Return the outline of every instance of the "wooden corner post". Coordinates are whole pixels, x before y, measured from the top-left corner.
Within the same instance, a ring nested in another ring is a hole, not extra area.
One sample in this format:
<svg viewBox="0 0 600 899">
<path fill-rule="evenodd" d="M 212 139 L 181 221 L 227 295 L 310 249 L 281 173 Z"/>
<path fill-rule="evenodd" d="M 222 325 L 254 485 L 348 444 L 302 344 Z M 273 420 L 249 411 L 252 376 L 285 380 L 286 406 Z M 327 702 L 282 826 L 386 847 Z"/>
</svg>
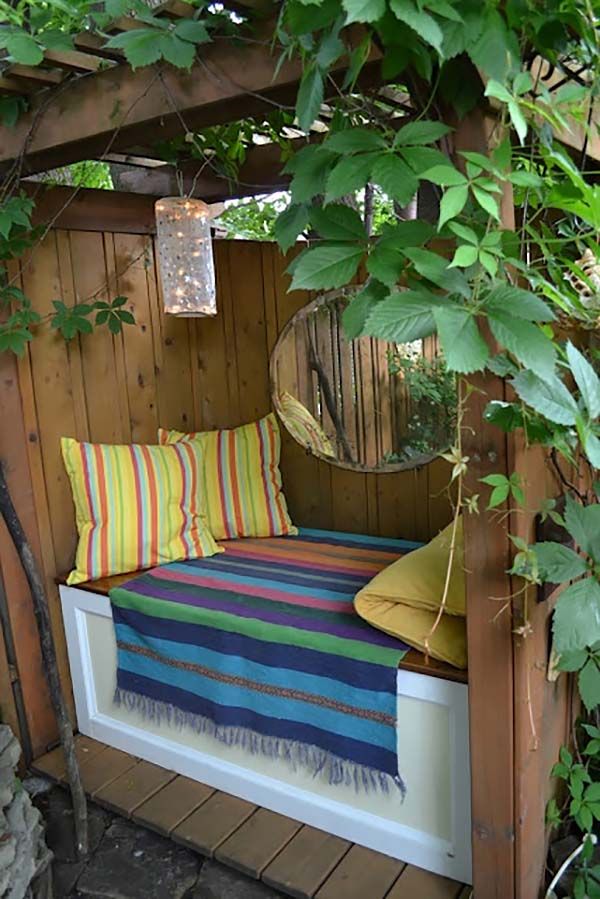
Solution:
<svg viewBox="0 0 600 899">
<path fill-rule="evenodd" d="M 506 572 L 509 566 L 508 524 L 504 517 L 488 513 L 481 501 L 479 514 L 464 514 L 466 568 L 470 733 L 472 789 L 472 832 L 474 895 L 479 899 L 515 899 L 514 704 L 512 617 L 510 604 L 511 582 Z M 484 490 L 479 479 L 490 473 L 508 474 L 509 456 L 506 435 L 496 427 L 486 424 L 482 413 L 491 399 L 504 399 L 504 382 L 488 372 L 468 377 L 473 389 L 467 400 L 462 436 L 464 455 L 469 457 L 466 487 L 468 495 L 481 494 Z M 469 150 L 488 153 L 488 127 L 483 111 L 477 110 L 458 123 L 454 135 L 454 151 Z M 512 197 L 507 196 L 503 205 L 503 225 L 513 227 Z"/>
</svg>

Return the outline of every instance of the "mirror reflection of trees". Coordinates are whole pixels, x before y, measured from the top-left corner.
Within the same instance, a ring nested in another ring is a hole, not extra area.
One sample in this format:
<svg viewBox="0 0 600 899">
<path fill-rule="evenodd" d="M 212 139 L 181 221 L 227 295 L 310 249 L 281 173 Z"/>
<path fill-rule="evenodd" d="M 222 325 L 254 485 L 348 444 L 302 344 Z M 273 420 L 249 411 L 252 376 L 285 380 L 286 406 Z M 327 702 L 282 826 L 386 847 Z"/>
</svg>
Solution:
<svg viewBox="0 0 600 899">
<path fill-rule="evenodd" d="M 365 337 L 349 341 L 344 334 L 342 315 L 350 297 L 337 291 L 319 298 L 306 306 L 288 323 L 276 345 L 271 362 L 272 386 L 274 405 L 286 427 L 298 442 L 316 455 L 338 464 L 365 470 L 392 470 L 422 464 L 449 446 L 455 423 L 457 402 L 455 377 L 447 371 L 434 337 L 405 344 L 396 344 Z"/>
</svg>

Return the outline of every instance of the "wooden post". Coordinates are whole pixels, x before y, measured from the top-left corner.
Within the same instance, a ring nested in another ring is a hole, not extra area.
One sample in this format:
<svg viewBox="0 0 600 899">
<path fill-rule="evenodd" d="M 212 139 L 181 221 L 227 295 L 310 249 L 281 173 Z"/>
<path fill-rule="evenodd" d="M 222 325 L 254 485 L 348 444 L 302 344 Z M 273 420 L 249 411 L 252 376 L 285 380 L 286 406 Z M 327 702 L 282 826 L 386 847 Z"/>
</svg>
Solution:
<svg viewBox="0 0 600 899">
<path fill-rule="evenodd" d="M 506 522 L 486 511 L 483 502 L 478 515 L 465 514 L 465 544 L 471 765 L 472 781 L 472 830 L 474 893 L 477 899 L 515 899 L 514 708 L 512 613 L 510 602 L 511 582 L 506 572 L 509 566 L 509 544 Z M 463 450 L 469 461 L 465 487 L 468 494 L 482 493 L 480 478 L 490 473 L 508 474 L 509 459 L 506 435 L 498 428 L 486 424 L 482 414 L 490 399 L 504 399 L 504 385 L 502 380 L 488 373 L 480 373 L 468 378 L 475 389 L 468 398 L 463 434 Z M 458 124 L 454 133 L 454 151 L 469 150 L 487 153 L 488 145 L 486 120 L 481 110 L 476 110 Z M 503 203 L 503 227 L 513 227 L 512 196 L 507 195 Z"/>
<path fill-rule="evenodd" d="M 2 464 L 0 462 L 0 511 L 25 572 L 31 593 L 39 636 L 40 646 L 52 703 L 58 724 L 61 744 L 65 754 L 67 774 L 72 797 L 77 848 L 80 858 L 88 854 L 88 833 L 87 802 L 81 779 L 76 755 L 72 728 L 60 681 L 56 651 L 46 596 L 41 575 L 34 556 L 12 501 Z"/>
</svg>

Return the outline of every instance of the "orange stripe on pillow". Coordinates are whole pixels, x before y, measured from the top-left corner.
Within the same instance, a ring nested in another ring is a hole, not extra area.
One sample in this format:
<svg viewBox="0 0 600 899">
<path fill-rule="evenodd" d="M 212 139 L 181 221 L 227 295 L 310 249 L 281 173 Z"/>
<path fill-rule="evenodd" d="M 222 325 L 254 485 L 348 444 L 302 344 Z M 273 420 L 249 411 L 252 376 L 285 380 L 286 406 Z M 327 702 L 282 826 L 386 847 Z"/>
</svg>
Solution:
<svg viewBox="0 0 600 899">
<path fill-rule="evenodd" d="M 291 522 L 282 488 L 279 467 L 280 444 L 277 420 L 272 413 L 259 421 L 231 430 L 186 433 L 159 430 L 160 444 L 197 443 L 202 453 L 209 525 L 214 537 L 219 540 L 240 537 L 263 537 L 296 534 L 297 530 Z"/>
</svg>

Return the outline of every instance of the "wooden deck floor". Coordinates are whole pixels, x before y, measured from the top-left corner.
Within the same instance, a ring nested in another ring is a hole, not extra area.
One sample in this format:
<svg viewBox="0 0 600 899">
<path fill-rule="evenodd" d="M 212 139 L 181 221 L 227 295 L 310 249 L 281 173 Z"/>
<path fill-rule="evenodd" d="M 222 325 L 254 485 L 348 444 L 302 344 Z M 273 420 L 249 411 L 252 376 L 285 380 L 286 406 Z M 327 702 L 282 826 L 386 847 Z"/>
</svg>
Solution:
<svg viewBox="0 0 600 899">
<path fill-rule="evenodd" d="M 424 871 L 252 804 L 80 735 L 75 740 L 86 793 L 96 802 L 206 856 L 212 857 L 297 899 L 366 899 L 468 899 L 471 894 L 470 887 Z M 64 784 L 66 778 L 63 751 L 59 747 L 34 762 L 34 771 Z"/>
</svg>

